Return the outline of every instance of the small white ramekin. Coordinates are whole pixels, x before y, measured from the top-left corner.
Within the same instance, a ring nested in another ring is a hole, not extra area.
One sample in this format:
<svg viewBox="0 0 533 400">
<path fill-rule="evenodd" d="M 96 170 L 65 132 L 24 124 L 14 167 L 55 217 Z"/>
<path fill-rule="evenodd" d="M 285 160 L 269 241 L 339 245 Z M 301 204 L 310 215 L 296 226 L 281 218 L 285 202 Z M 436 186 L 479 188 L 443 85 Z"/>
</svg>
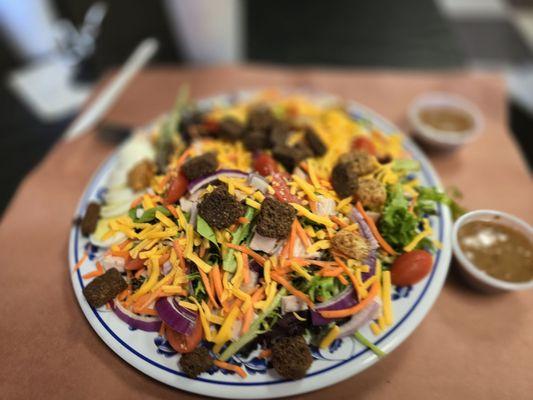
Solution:
<svg viewBox="0 0 533 400">
<path fill-rule="evenodd" d="M 457 220 L 454 225 L 452 235 L 452 245 L 454 254 L 464 276 L 469 283 L 476 288 L 488 292 L 492 292 L 511 291 L 533 289 L 533 280 L 526 282 L 515 283 L 501 280 L 493 277 L 475 266 L 466 256 L 463 252 L 459 244 L 458 237 L 458 233 L 462 226 L 469 222 L 476 221 L 487 221 L 496 222 L 514 229 L 523 233 L 528 236 L 533 244 L 533 227 L 524 221 L 512 215 L 503 212 L 491 210 L 477 210 L 466 213 Z"/>
<path fill-rule="evenodd" d="M 453 150 L 476 139 L 483 132 L 484 120 L 482 114 L 478 107 L 469 101 L 457 95 L 441 92 L 428 92 L 417 97 L 411 104 L 408 111 L 408 119 L 414 135 L 424 144 L 430 147 L 445 150 Z M 461 132 L 442 131 L 424 123 L 420 117 L 420 113 L 423 109 L 435 107 L 451 107 L 460 109 L 472 116 L 473 124 L 472 128 Z"/>
</svg>

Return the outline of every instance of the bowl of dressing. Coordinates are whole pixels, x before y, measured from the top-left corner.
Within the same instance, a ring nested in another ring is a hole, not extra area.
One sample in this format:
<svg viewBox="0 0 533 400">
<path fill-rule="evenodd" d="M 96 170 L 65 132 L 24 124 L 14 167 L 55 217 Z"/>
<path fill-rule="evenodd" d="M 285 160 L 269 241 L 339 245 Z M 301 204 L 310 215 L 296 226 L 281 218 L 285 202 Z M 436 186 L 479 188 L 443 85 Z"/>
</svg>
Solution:
<svg viewBox="0 0 533 400">
<path fill-rule="evenodd" d="M 533 228 L 526 222 L 512 215 L 502 212 L 490 210 L 478 210 L 464 214 L 455 222 L 452 235 L 452 244 L 454 254 L 466 279 L 475 287 L 490 292 L 533 289 Z"/>
<path fill-rule="evenodd" d="M 417 97 L 411 104 L 409 108 L 408 117 L 414 136 L 428 147 L 446 150 L 453 150 L 476 139 L 481 133 L 484 124 L 481 112 L 473 103 L 459 96 L 441 92 L 430 92 Z"/>
</svg>

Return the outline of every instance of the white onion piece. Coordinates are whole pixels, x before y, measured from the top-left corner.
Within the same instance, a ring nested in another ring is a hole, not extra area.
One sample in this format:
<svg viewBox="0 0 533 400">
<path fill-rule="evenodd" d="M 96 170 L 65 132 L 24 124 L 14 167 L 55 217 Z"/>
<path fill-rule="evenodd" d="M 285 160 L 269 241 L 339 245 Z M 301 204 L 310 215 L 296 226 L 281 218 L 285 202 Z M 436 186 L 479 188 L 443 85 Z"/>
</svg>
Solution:
<svg viewBox="0 0 533 400">
<path fill-rule="evenodd" d="M 192 208 L 196 203 L 183 197 L 179 200 L 180 206 L 183 212 L 190 212 Z"/>
<path fill-rule="evenodd" d="M 260 191 L 264 194 L 268 191 L 269 185 L 265 178 L 260 175 L 256 173 L 250 173 L 247 180 L 248 184 Z"/>
<path fill-rule="evenodd" d="M 162 272 L 165 276 L 169 274 L 172 269 L 172 264 L 168 260 L 163 264 L 162 268 Z"/>
<path fill-rule="evenodd" d="M 274 252 L 278 240 L 274 238 L 269 238 L 261 235 L 255 232 L 249 245 L 252 250 L 261 251 L 270 254 Z"/>
<path fill-rule="evenodd" d="M 332 199 L 328 198 L 324 196 L 317 196 L 318 199 L 317 204 L 317 215 L 324 216 L 329 216 L 334 215 L 336 214 L 335 205 L 335 201 Z"/>
<path fill-rule="evenodd" d="M 255 271 L 250 269 L 249 274 L 249 279 L 247 283 L 242 282 L 240 289 L 246 293 L 250 293 L 256 286 L 258 282 L 259 276 L 259 274 Z"/>
<path fill-rule="evenodd" d="M 281 297 L 281 306 L 282 314 L 285 314 L 291 312 L 303 311 L 308 309 L 307 305 L 304 301 L 293 295 L 290 295 Z"/>
<path fill-rule="evenodd" d="M 103 267 L 106 271 L 112 268 L 113 268 L 117 269 L 120 273 L 124 272 L 125 262 L 124 258 L 108 254 L 101 258 L 101 263 Z"/>
</svg>

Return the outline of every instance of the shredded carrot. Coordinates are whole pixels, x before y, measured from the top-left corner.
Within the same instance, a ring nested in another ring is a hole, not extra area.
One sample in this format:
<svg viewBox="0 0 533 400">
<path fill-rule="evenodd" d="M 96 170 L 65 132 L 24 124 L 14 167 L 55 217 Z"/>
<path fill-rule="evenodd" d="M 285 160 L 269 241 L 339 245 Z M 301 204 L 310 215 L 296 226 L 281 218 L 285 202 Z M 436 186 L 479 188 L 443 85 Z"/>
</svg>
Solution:
<svg viewBox="0 0 533 400">
<path fill-rule="evenodd" d="M 135 311 L 142 309 L 146 309 L 150 304 L 160 297 L 164 296 L 162 289 L 160 289 L 150 294 L 149 295 L 143 303 L 142 303 L 137 307 L 135 306 L 139 303 L 137 302 L 135 303 L 134 308 Z"/>
<path fill-rule="evenodd" d="M 317 213 L 318 209 L 317 208 L 317 202 L 312 200 L 309 200 L 309 206 L 311 210 L 313 213 Z"/>
<path fill-rule="evenodd" d="M 343 285 L 348 285 L 348 281 L 346 279 L 343 275 L 338 275 L 337 278 Z"/>
<path fill-rule="evenodd" d="M 123 301 L 131 292 L 132 291 L 128 288 L 126 289 L 117 295 L 117 300 L 119 301 Z"/>
<path fill-rule="evenodd" d="M 307 173 L 309 173 L 309 169 L 307 163 L 304 161 L 302 161 L 299 166 Z"/>
<path fill-rule="evenodd" d="M 145 271 L 146 267 L 143 266 L 143 268 L 141 268 L 135 273 L 134 277 L 137 279 L 141 276 L 144 271 Z"/>
<path fill-rule="evenodd" d="M 266 359 L 270 358 L 272 354 L 272 350 L 270 349 L 264 349 L 259 353 L 258 358 L 262 359 Z"/>
<path fill-rule="evenodd" d="M 177 240 L 176 239 L 173 243 L 173 246 L 178 256 L 181 268 L 185 271 L 187 271 L 187 266 L 183 255 L 183 251 Z"/>
<path fill-rule="evenodd" d="M 314 309 L 315 305 L 314 304 L 307 295 L 297 289 L 289 282 L 283 277 L 276 272 L 271 272 L 271 278 L 282 285 L 292 294 L 299 298 L 303 301 L 312 309 Z"/>
<path fill-rule="evenodd" d="M 214 363 L 217 367 L 231 371 L 237 373 L 240 377 L 244 378 L 243 379 L 247 377 L 247 375 L 245 371 L 240 367 L 236 365 L 218 360 L 215 360 Z"/>
<path fill-rule="evenodd" d="M 103 272 L 102 272 L 98 270 L 95 270 L 81 276 L 83 277 L 81 278 L 85 279 L 89 279 L 95 277 L 99 277 L 97 276 L 103 275 Z"/>
<path fill-rule="evenodd" d="M 199 250 L 198 252 L 198 256 L 201 258 L 203 258 L 207 250 L 207 246 L 206 248 L 205 246 L 201 245 Z"/>
<path fill-rule="evenodd" d="M 295 244 L 296 236 L 296 232 L 295 234 L 296 229 L 295 227 L 297 219 L 296 218 L 291 227 L 291 231 L 290 233 L 288 245 L 288 257 L 291 258 L 293 257 Z"/>
<path fill-rule="evenodd" d="M 82 256 L 81 258 L 76 264 L 73 270 L 73 272 L 76 272 L 82 265 L 86 260 L 88 256 L 88 253 L 85 251 Z"/>
<path fill-rule="evenodd" d="M 263 297 L 265 293 L 265 286 L 261 287 L 254 292 L 251 297 L 252 303 L 262 300 Z"/>
<path fill-rule="evenodd" d="M 343 273 L 343 269 L 340 267 L 336 268 L 330 269 L 324 269 L 320 271 L 320 275 L 326 277 L 336 277 L 342 274 Z"/>
<path fill-rule="evenodd" d="M 245 284 L 249 283 L 250 277 L 250 271 L 249 266 L 248 255 L 244 253 L 241 253 L 243 262 L 243 272 L 242 270 L 243 276 L 243 281 Z"/>
<path fill-rule="evenodd" d="M 167 208 L 172 215 L 177 219 L 178 218 L 178 214 L 174 207 L 171 205 L 167 204 L 166 206 L 165 204 L 165 208 Z"/>
<path fill-rule="evenodd" d="M 291 259 L 286 261 L 285 264 L 290 265 L 290 263 L 295 262 L 302 266 L 311 265 L 315 265 L 321 267 L 329 267 L 334 266 L 337 264 L 333 261 L 327 261 L 313 260 L 309 260 L 298 258 L 293 258 Z"/>
<path fill-rule="evenodd" d="M 354 274 L 353 273 L 348 267 L 338 256 L 334 256 L 334 258 L 337 263 L 344 271 L 348 276 L 358 296 L 360 296 L 360 291 L 359 284 Z"/>
<path fill-rule="evenodd" d="M 230 243 L 226 243 L 226 246 L 235 250 L 237 250 L 250 256 L 257 262 L 262 266 L 265 264 L 266 259 L 254 251 L 246 247 Z"/>
<path fill-rule="evenodd" d="M 149 303 L 148 300 L 152 297 L 153 293 L 145 293 L 135 300 L 133 304 L 132 309 L 136 312 L 141 309 L 146 307 Z M 130 305 L 132 304 L 127 304 Z"/>
<path fill-rule="evenodd" d="M 336 216 L 330 216 L 330 219 L 342 228 L 344 228 L 348 226 L 349 225 Z"/>
<path fill-rule="evenodd" d="M 238 224 L 235 224 L 231 225 L 228 229 L 231 233 L 235 232 L 238 228 L 239 226 Z"/>
<path fill-rule="evenodd" d="M 222 280 L 219 267 L 218 265 L 214 265 L 210 273 L 213 278 L 213 285 L 217 296 L 220 301 L 222 301 L 223 288 L 222 284 Z"/>
<path fill-rule="evenodd" d="M 398 254 L 383 238 L 379 232 L 372 218 L 367 215 L 360 201 L 355 204 L 357 209 L 361 214 L 376 239 L 383 249 L 388 253 L 392 255 L 396 255 Z"/>
<path fill-rule="evenodd" d="M 176 163 L 176 167 L 179 169 L 185 161 L 185 160 L 188 156 L 192 150 L 192 148 L 188 148 L 188 149 L 184 151 L 177 161 Z"/>
<path fill-rule="evenodd" d="M 210 284 L 207 274 L 200 268 L 198 268 L 201 278 L 209 298 L 212 303 L 218 308 L 218 305 L 215 299 L 214 295 L 214 291 Z"/>
<path fill-rule="evenodd" d="M 120 257 L 126 260 L 128 260 L 130 256 L 128 251 L 124 251 L 120 250 L 121 251 L 115 251 L 111 250 L 110 254 L 113 256 L 118 257 Z"/>
<path fill-rule="evenodd" d="M 170 257 L 170 253 L 167 253 L 163 255 L 159 258 L 159 265 L 163 265 L 169 258 Z"/>
<path fill-rule="evenodd" d="M 238 220 L 239 223 L 244 224 L 248 224 L 250 221 L 245 217 L 239 217 Z"/>
<path fill-rule="evenodd" d="M 248 331 L 253 319 L 253 313 L 254 315 L 253 307 L 248 307 L 248 308 L 245 314 L 244 313 L 244 318 L 242 322 L 241 335 L 243 335 Z"/>
<path fill-rule="evenodd" d="M 297 219 L 295 219 L 295 229 L 298 236 L 306 248 L 312 245 L 311 241 L 301 225 Z"/>
<path fill-rule="evenodd" d="M 346 309 L 334 310 L 321 310 L 319 311 L 322 316 L 326 318 L 342 318 L 350 316 L 358 312 L 366 307 L 378 293 L 379 285 L 377 281 L 372 286 L 371 290 L 369 291 L 368 296 L 363 299 L 357 304 L 351 307 Z"/>
</svg>

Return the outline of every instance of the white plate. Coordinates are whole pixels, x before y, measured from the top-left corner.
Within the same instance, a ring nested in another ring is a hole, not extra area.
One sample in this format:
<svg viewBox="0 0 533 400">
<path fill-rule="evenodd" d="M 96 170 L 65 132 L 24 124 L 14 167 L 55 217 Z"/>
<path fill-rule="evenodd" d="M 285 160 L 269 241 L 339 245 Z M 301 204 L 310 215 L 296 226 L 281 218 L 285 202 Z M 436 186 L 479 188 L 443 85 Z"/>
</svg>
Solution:
<svg viewBox="0 0 533 400">
<path fill-rule="evenodd" d="M 90 307 L 83 296 L 82 289 L 88 282 L 80 277 L 85 273 L 95 269 L 93 260 L 100 250 L 96 249 L 82 236 L 78 227 L 73 225 L 70 236 L 69 255 L 70 271 L 78 261 L 84 250 L 88 250 L 90 261 L 86 261 L 77 272 L 71 274 L 73 287 L 82 311 L 95 331 L 110 348 L 131 365 L 153 378 L 174 387 L 203 395 L 227 398 L 265 398 L 284 397 L 320 389 L 351 377 L 372 365 L 379 360 L 377 356 L 351 338 L 335 341 L 328 350 L 313 350 L 315 360 L 306 377 L 298 381 L 286 381 L 266 366 L 264 361 L 253 356 L 243 359 L 235 358 L 248 373 L 248 378 L 244 380 L 227 371 L 215 370 L 210 374 L 203 374 L 197 379 L 188 378 L 177 368 L 178 357 L 159 335 L 131 329 L 111 312 L 104 308 L 96 310 Z M 367 327 L 361 332 L 388 354 L 409 336 L 429 311 L 442 288 L 448 269 L 451 253 L 451 222 L 449 210 L 439 205 L 439 216 L 431 218 L 434 235 L 442 244 L 442 249 L 436 252 L 433 267 L 429 276 L 413 287 L 394 288 L 393 296 L 394 324 L 376 338 Z M 92 179 L 79 203 L 76 215 L 81 215 L 89 201 L 102 197 L 106 180 L 116 161 L 116 156 L 111 156 L 101 167 Z M 371 123 L 386 134 L 399 132 L 398 128 L 374 112 L 356 103 L 347 104 L 351 116 Z M 405 147 L 421 164 L 421 171 L 417 174 L 422 184 L 441 188 L 439 180 L 430 163 L 420 150 L 406 137 Z M 202 105 L 208 107 L 214 103 L 229 102 L 239 99 L 247 94 L 241 93 L 236 95 L 219 96 L 205 100 Z"/>
</svg>

